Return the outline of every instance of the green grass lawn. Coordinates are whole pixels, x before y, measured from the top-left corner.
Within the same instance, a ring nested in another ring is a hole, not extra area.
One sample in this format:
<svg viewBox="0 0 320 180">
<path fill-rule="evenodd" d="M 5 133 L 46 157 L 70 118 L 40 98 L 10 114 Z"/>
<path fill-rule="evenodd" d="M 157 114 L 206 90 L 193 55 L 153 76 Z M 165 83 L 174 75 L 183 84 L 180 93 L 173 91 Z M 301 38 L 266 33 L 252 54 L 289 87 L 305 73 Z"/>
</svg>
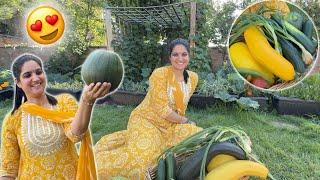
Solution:
<svg viewBox="0 0 320 180">
<path fill-rule="evenodd" d="M 187 114 L 188 117 L 196 122 L 200 127 L 206 127 L 218 125 L 221 126 L 239 126 L 243 128 L 251 138 L 253 145 L 253 150 L 260 160 L 265 163 L 275 178 L 281 180 L 286 179 L 290 180 L 295 179 L 299 180 L 310 179 L 319 179 L 320 175 L 320 131 L 319 116 L 312 119 L 307 119 L 299 117 L 289 116 L 280 116 L 273 112 L 269 113 L 256 111 L 240 111 L 236 108 L 221 106 L 223 107 L 216 107 L 204 110 L 190 109 Z M 125 129 L 130 113 L 134 107 L 126 106 L 114 106 L 107 105 L 96 107 L 93 114 L 92 128 L 93 136 L 95 142 L 100 139 L 103 135 L 111 133 L 116 131 Z M 4 115 L 9 109 L 8 102 L 7 105 L 1 105 L 0 114 L 0 122 Z"/>
</svg>

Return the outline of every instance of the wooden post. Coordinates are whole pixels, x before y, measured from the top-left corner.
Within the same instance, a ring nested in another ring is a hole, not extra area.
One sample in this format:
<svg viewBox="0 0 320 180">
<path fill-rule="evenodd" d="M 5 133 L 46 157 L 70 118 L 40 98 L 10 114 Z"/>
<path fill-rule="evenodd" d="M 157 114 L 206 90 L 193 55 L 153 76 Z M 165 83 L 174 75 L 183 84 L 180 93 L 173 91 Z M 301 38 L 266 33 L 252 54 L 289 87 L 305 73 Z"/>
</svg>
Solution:
<svg viewBox="0 0 320 180">
<path fill-rule="evenodd" d="M 113 50 L 112 45 L 111 47 L 111 42 L 113 38 L 112 29 L 111 14 L 111 10 L 107 9 L 105 10 L 104 11 L 105 27 L 105 35 L 106 37 L 105 44 L 108 50 Z"/>
<path fill-rule="evenodd" d="M 190 21 L 190 32 L 189 37 L 193 37 L 195 36 L 196 28 L 196 2 L 191 2 Z M 190 42 L 190 47 L 193 48 L 195 47 L 195 43 L 194 40 L 191 39 Z M 193 56 L 194 54 L 192 53 L 191 55 Z"/>
</svg>

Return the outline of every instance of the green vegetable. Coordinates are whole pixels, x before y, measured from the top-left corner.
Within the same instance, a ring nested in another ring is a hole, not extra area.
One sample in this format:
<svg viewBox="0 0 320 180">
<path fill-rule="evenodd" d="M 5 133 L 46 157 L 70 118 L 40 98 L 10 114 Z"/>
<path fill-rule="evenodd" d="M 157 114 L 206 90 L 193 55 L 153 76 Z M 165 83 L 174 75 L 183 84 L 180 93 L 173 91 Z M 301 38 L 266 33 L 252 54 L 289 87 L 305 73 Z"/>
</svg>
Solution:
<svg viewBox="0 0 320 180">
<path fill-rule="evenodd" d="M 312 22 L 309 18 L 308 20 L 304 22 L 302 30 L 305 35 L 310 39 L 312 39 L 312 38 L 314 27 Z"/>
<path fill-rule="evenodd" d="M 194 152 L 204 147 L 210 147 L 214 143 L 226 141 L 236 144 L 243 149 L 247 157 L 259 163 L 259 161 L 252 153 L 250 145 L 250 140 L 247 134 L 242 130 L 238 128 L 231 127 L 212 126 L 201 131 L 187 138 L 176 145 L 164 151 L 158 158 L 159 159 L 165 156 L 170 152 L 174 153 L 178 155 L 188 152 Z M 201 169 L 200 180 L 203 180 L 205 175 L 206 167 L 205 168 L 206 162 L 204 158 L 201 165 Z M 269 178 L 273 179 L 269 173 Z"/>
<path fill-rule="evenodd" d="M 243 160 L 246 158 L 245 153 L 242 149 L 235 145 L 229 142 L 220 142 L 222 143 L 213 144 L 208 151 L 207 155 L 206 157 L 204 156 L 206 152 L 207 146 L 205 146 L 199 150 L 195 152 L 192 156 L 188 157 L 181 166 L 178 173 L 177 178 L 179 180 L 193 180 L 200 176 L 201 164 L 204 158 L 205 159 L 206 159 L 206 166 L 207 166 L 211 159 L 217 155 L 220 154 L 225 154 L 233 156 L 237 159 L 239 159 Z"/>
<path fill-rule="evenodd" d="M 230 45 L 231 45 L 236 42 L 236 41 L 239 37 L 243 35 L 244 31 L 250 26 L 257 26 L 264 27 L 272 39 L 270 40 L 274 43 L 274 48 L 278 53 L 282 54 L 281 46 L 280 45 L 277 39 L 277 37 L 275 31 L 275 27 L 269 22 L 267 18 L 265 18 L 262 14 L 271 10 L 265 10 L 264 6 L 255 13 L 242 14 L 239 18 L 239 21 L 232 30 L 230 40 Z"/>
<path fill-rule="evenodd" d="M 312 63 L 313 57 L 309 51 L 304 47 L 304 45 L 297 40 L 289 33 L 288 33 L 283 19 L 282 16 L 277 13 L 276 13 L 271 16 L 270 23 L 272 23 L 274 28 L 276 29 L 276 33 L 278 37 L 279 36 L 290 41 L 294 44 L 299 47 L 302 52 L 302 58 L 305 63 L 306 64 L 308 65 Z M 306 37 L 308 39 L 303 33 L 302 32 L 302 36 Z M 270 36 L 270 34 L 268 31 L 269 35 L 267 36 Z M 313 46 L 317 46 L 315 45 L 313 44 Z M 292 28 L 296 29 L 295 27 Z M 291 25 L 288 23 L 287 23 L 287 24 Z M 298 29 L 297 31 L 299 31 Z"/>
<path fill-rule="evenodd" d="M 285 16 L 285 20 L 287 21 L 295 27 L 300 30 L 302 30 L 302 26 L 304 19 L 304 17 L 302 15 L 295 11 L 289 13 Z"/>
<path fill-rule="evenodd" d="M 167 154 L 165 161 L 166 161 L 166 179 L 169 180 L 175 180 L 176 178 L 176 163 L 174 155 L 170 150 Z"/>
<path fill-rule="evenodd" d="M 293 46 L 290 42 L 283 38 L 279 37 L 278 39 L 282 48 L 283 56 L 292 63 L 294 67 L 297 72 L 302 73 L 306 70 L 305 69 L 304 63 L 301 56 L 301 52 L 297 51 L 299 50 Z"/>
<path fill-rule="evenodd" d="M 82 65 L 81 74 L 83 79 L 88 86 L 90 83 L 105 82 L 109 82 L 111 83 L 111 87 L 110 91 L 112 91 L 116 89 L 120 84 L 124 75 L 123 66 L 121 59 L 118 54 L 115 53 L 111 51 L 108 51 L 104 49 L 99 49 L 90 53 L 83 64 Z"/>
<path fill-rule="evenodd" d="M 166 171 L 165 160 L 161 158 L 158 163 L 157 170 L 157 180 L 165 180 L 166 176 Z"/>
<path fill-rule="evenodd" d="M 284 26 L 289 33 L 290 34 L 300 43 L 306 48 L 306 50 L 312 54 L 315 52 L 316 48 L 313 43 L 304 33 L 300 31 L 288 22 L 284 20 L 282 22 Z"/>
</svg>

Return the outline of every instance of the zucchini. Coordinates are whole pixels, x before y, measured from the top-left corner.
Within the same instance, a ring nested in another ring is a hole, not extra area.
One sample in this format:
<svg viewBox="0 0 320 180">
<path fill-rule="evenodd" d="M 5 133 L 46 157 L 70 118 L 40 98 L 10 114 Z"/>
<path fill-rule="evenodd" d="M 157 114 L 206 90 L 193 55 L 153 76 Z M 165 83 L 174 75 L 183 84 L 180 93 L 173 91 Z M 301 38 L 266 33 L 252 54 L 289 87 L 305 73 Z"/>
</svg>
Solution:
<svg viewBox="0 0 320 180">
<path fill-rule="evenodd" d="M 220 154 L 218 155 L 217 155 L 211 159 L 207 167 L 207 172 L 209 172 L 223 164 L 234 160 L 238 160 L 233 156 L 224 154 Z"/>
<path fill-rule="evenodd" d="M 312 21 L 309 19 L 305 22 L 304 22 L 302 30 L 305 35 L 310 39 L 312 39 L 313 32 L 314 28 Z"/>
<path fill-rule="evenodd" d="M 311 39 L 310 39 L 302 32 L 285 20 L 282 20 L 277 14 L 271 16 L 271 19 L 275 20 L 281 27 L 285 27 L 285 28 L 288 32 L 291 35 L 301 44 L 305 47 L 306 50 L 312 54 L 315 52 L 316 48 L 315 44 L 313 43 Z"/>
<path fill-rule="evenodd" d="M 304 17 L 302 15 L 295 11 L 294 11 L 292 12 L 291 12 L 285 16 L 285 20 L 287 21 L 295 27 L 300 30 L 302 30 L 303 20 L 304 22 Z"/>
<path fill-rule="evenodd" d="M 289 33 L 290 34 L 305 47 L 307 51 L 309 51 L 312 55 L 315 52 L 316 48 L 316 47 L 312 41 L 302 32 L 300 31 L 292 25 L 286 21 L 284 21 L 284 26 L 285 24 L 286 29 Z"/>
<path fill-rule="evenodd" d="M 295 71 L 300 72 L 298 73 L 302 73 L 306 70 L 305 69 L 304 63 L 302 59 L 301 52 L 288 41 L 285 39 L 279 36 L 278 39 L 282 49 L 283 55 L 283 56 L 293 64 Z"/>
<path fill-rule="evenodd" d="M 197 151 L 191 156 L 186 159 L 181 166 L 178 172 L 177 177 L 178 180 L 193 180 L 199 177 L 201 168 L 201 163 L 205 153 L 207 147 L 205 145 L 204 147 Z M 211 159 L 215 156 L 219 154 L 224 154 L 233 156 L 237 159 L 238 159 L 242 160 L 246 158 L 245 152 L 239 147 L 237 145 L 227 142 L 220 142 L 222 143 L 213 144 L 209 149 L 206 161 L 206 167 L 207 167 Z"/>
<path fill-rule="evenodd" d="M 265 68 L 269 70 L 272 73 L 281 79 L 285 81 L 293 80 L 295 75 L 295 73 L 293 65 L 274 49 L 269 43 L 267 39 L 264 35 L 258 28 L 257 26 L 250 26 L 244 30 L 244 37 L 247 45 L 251 54 L 255 60 Z"/>
<path fill-rule="evenodd" d="M 267 80 L 270 85 L 274 83 L 274 75 L 269 71 L 259 64 L 251 55 L 247 46 L 244 42 L 237 42 L 230 46 L 229 50 L 230 56 L 232 63 L 241 75 L 242 74 L 249 74 L 254 76 L 258 76 L 262 77 Z"/>
<path fill-rule="evenodd" d="M 174 155 L 170 150 L 167 154 L 165 161 L 166 163 L 166 179 L 169 180 L 175 180 L 176 178 L 176 163 Z"/>
<path fill-rule="evenodd" d="M 236 180 L 240 179 L 245 176 L 253 176 L 257 177 L 261 179 L 267 179 L 267 178 L 269 171 L 264 165 L 259 163 L 247 160 L 235 160 L 223 164 L 214 169 L 209 173 L 207 175 L 204 180 Z"/>
<path fill-rule="evenodd" d="M 158 163 L 157 170 L 157 180 L 165 180 L 166 176 L 166 171 L 165 160 L 161 158 Z"/>
</svg>

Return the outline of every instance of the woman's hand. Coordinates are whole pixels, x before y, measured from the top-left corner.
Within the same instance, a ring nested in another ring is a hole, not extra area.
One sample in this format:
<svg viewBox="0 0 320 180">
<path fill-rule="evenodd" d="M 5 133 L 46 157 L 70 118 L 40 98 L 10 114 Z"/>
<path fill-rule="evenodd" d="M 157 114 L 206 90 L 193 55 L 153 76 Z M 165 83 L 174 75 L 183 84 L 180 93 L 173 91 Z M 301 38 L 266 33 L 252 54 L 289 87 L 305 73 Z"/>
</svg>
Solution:
<svg viewBox="0 0 320 180">
<path fill-rule="evenodd" d="M 77 111 L 74 119 L 72 122 L 71 127 L 71 131 L 73 134 L 78 136 L 82 134 L 88 129 L 88 125 L 89 125 L 91 113 L 93 108 L 92 108 L 97 98 L 103 97 L 104 96 L 109 93 L 110 87 L 111 89 L 111 84 L 106 82 L 102 83 L 99 82 L 95 84 L 93 83 L 92 82 L 89 86 L 85 86 L 83 92 L 80 103 L 79 102 L 79 107 Z"/>
<path fill-rule="evenodd" d="M 82 96 L 82 101 L 83 101 L 87 104 L 93 105 L 96 100 L 97 99 L 103 97 L 108 94 L 111 87 L 111 84 L 107 82 L 102 83 L 100 82 L 96 83 L 92 83 L 89 85 L 84 87 L 84 90 Z"/>
</svg>

